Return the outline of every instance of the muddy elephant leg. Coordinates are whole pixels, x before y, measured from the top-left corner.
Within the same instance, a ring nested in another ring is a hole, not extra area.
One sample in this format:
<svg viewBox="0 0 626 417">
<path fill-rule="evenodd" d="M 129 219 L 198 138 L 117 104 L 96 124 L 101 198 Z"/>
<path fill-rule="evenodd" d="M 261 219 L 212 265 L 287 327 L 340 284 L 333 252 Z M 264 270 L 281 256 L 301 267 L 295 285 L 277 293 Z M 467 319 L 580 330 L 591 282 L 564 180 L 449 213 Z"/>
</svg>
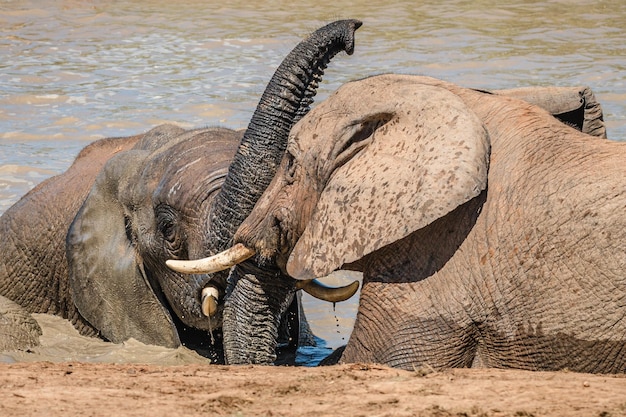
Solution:
<svg viewBox="0 0 626 417">
<path fill-rule="evenodd" d="M 471 367 L 474 360 L 476 350 L 475 333 L 472 326 L 462 326 L 452 317 L 443 317 L 436 308 L 415 308 L 416 304 L 429 302 L 421 296 L 422 291 L 415 284 L 409 283 L 391 285 L 379 282 L 367 282 L 362 289 L 358 313 L 353 332 L 342 356 L 341 362 L 368 362 L 381 363 L 394 367 L 411 370 L 424 366 L 440 369 L 454 367 Z"/>
<path fill-rule="evenodd" d="M 39 345 L 39 338 L 42 334 L 42 330 L 37 322 L 27 311 L 17 304 L 6 298 L 0 295 L 0 351 L 10 351 L 24 349 Z"/>
</svg>

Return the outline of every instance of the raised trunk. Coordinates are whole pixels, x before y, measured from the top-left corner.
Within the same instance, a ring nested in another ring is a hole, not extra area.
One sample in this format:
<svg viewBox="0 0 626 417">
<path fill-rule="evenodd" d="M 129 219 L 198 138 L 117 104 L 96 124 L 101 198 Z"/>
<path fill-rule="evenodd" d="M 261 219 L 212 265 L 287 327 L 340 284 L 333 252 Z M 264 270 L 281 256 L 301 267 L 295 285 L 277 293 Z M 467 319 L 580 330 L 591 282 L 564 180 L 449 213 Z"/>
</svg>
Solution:
<svg viewBox="0 0 626 417">
<path fill-rule="evenodd" d="M 231 246 L 234 234 L 239 226 L 248 215 L 275 175 L 286 147 L 289 133 L 293 125 L 308 112 L 324 70 L 332 57 L 342 50 L 351 55 L 354 49 L 354 31 L 361 26 L 361 22 L 354 20 L 345 20 L 332 23 L 318 30 L 298 45 L 283 61 L 272 78 L 258 105 L 229 170 L 227 177 L 209 215 L 207 228 L 209 235 L 207 252 L 215 254 Z M 281 274 L 275 265 L 263 265 L 262 270 L 248 261 L 234 268 L 229 279 L 223 322 L 225 355 L 228 363 L 270 363 L 274 361 L 281 316 L 292 302 L 296 282 Z M 218 285 L 225 285 L 226 273 L 218 273 L 212 278 Z"/>
<path fill-rule="evenodd" d="M 271 79 L 254 113 L 219 194 L 217 195 L 209 216 L 207 228 L 209 232 L 208 253 L 217 253 L 229 247 L 232 243 L 232 238 L 238 227 L 249 214 L 260 196 L 273 178 L 285 150 L 290 129 L 308 110 L 324 71 L 331 58 L 344 49 L 350 55 L 354 49 L 354 32 L 362 23 L 356 20 L 344 20 L 332 23 L 318 30 L 295 47 L 283 61 Z"/>
</svg>

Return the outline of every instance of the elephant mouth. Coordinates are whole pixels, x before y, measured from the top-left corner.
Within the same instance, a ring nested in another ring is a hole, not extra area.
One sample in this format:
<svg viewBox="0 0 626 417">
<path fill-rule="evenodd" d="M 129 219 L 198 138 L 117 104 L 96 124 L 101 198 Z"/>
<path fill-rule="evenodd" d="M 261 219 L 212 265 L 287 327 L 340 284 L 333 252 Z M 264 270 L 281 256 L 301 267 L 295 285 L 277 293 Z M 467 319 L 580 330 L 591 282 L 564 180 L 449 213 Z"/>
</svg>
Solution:
<svg viewBox="0 0 626 417">
<path fill-rule="evenodd" d="M 222 286 L 218 285 L 219 281 L 214 280 L 210 280 L 200 286 L 201 290 L 199 296 L 200 310 L 203 316 L 208 319 L 209 331 L 214 327 L 217 327 L 216 323 L 221 323 L 221 310 L 220 301 L 225 291 Z M 184 275 L 195 275 L 196 272 Z"/>
<path fill-rule="evenodd" d="M 211 360 L 211 363 L 220 364 L 225 364 L 223 345 L 223 331 L 221 326 L 222 314 L 222 309 L 217 307 L 217 302 L 212 310 L 211 299 L 205 300 L 208 296 L 212 296 L 217 300 L 219 292 L 218 288 L 212 285 L 212 280 L 204 284 L 201 296 L 202 298 L 202 310 L 206 318 L 199 321 L 197 319 L 192 322 L 184 319 L 186 315 L 182 314 L 175 309 L 163 292 L 162 288 L 156 286 L 154 291 L 163 307 L 167 312 L 177 333 L 180 344 Z M 150 279 L 151 285 L 155 285 L 151 272 L 145 271 L 143 275 Z M 205 311 L 213 313 L 212 317 L 204 313 Z"/>
<path fill-rule="evenodd" d="M 241 243 L 238 243 L 230 248 L 213 256 L 208 257 L 196 260 L 167 260 L 166 265 L 171 269 L 182 274 L 215 273 L 228 269 L 241 263 L 257 254 L 257 251 Z M 316 279 L 309 280 L 299 280 L 296 285 L 296 288 L 301 289 L 310 295 L 321 300 L 334 303 L 344 301 L 352 297 L 357 291 L 359 287 L 359 281 L 354 281 L 346 286 L 338 287 L 328 287 Z"/>
<path fill-rule="evenodd" d="M 180 318 L 174 314 L 172 314 L 173 321 L 180 341 L 180 344 L 188 349 L 192 350 L 201 356 L 208 358 L 214 364 L 225 364 L 223 346 L 223 330 L 221 327 L 210 330 L 211 331 L 201 329 L 184 324 Z"/>
</svg>

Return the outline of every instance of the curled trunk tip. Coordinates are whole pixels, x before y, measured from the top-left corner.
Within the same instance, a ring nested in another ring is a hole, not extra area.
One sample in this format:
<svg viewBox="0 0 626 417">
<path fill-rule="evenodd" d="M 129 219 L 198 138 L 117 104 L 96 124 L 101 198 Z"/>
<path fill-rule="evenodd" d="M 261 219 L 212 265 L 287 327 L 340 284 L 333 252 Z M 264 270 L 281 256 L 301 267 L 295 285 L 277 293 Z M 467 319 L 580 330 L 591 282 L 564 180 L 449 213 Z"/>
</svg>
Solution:
<svg viewBox="0 0 626 417">
<path fill-rule="evenodd" d="M 349 19 L 345 20 L 341 20 L 331 23 L 321 30 L 327 29 L 329 33 L 335 32 L 337 27 L 341 27 L 343 30 L 343 37 L 342 41 L 344 45 L 344 50 L 348 55 L 352 55 L 354 53 L 355 45 L 355 31 L 363 25 L 362 21 L 355 19 Z"/>
<path fill-rule="evenodd" d="M 273 178 L 285 150 L 290 129 L 308 110 L 326 67 L 334 56 L 342 50 L 350 55 L 354 52 L 355 42 L 355 31 L 362 25 L 361 21 L 354 19 L 334 21 L 315 31 L 292 50 L 279 66 L 268 84 L 251 119 L 240 146 L 230 166 L 228 174 L 220 191 L 216 197 L 208 221 L 209 235 L 207 253 L 217 253 L 232 245 L 232 239 L 238 227 L 250 213 L 254 205 Z"/>
</svg>

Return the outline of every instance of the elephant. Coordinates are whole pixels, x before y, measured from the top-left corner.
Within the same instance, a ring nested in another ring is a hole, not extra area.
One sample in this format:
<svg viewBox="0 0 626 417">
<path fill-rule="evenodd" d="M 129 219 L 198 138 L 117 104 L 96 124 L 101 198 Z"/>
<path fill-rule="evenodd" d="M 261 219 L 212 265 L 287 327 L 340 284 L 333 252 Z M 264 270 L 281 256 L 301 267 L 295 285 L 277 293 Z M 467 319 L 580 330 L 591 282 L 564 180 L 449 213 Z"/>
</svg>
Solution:
<svg viewBox="0 0 626 417">
<path fill-rule="evenodd" d="M 132 338 L 144 343 L 174 348 L 183 344 L 218 362 L 224 362 L 221 340 L 223 298 L 227 277 L 225 273 L 184 275 L 165 267 L 165 259 L 213 254 L 230 245 L 234 232 L 272 179 L 282 157 L 290 128 L 309 110 L 325 68 L 338 52 L 354 53 L 354 32 L 362 25 L 359 20 L 341 20 L 324 26 L 299 43 L 282 61 L 266 88 L 246 130 L 235 130 L 218 127 L 190 130 L 165 124 L 138 136 L 100 140 L 86 147 L 67 171 L 40 184 L 6 212 L 0 220 L 0 230 L 3 236 L 0 246 L 0 294 L 31 312 L 55 314 L 70 320 L 82 334 L 99 336 L 116 344 Z M 291 294 L 285 314 L 278 318 L 276 337 L 288 348 L 294 348 L 300 336 L 300 330 L 298 299 Z M 277 274 L 276 269 L 268 265 L 269 271 L 258 267 L 259 274 Z M 316 286 L 313 282 L 302 287 L 315 293 Z"/>
<path fill-rule="evenodd" d="M 592 93 L 587 88 L 575 89 L 576 103 L 561 121 L 531 101 L 554 90 L 487 91 L 471 89 L 426 76 L 384 74 L 346 83 L 293 127 L 281 165 L 271 184 L 234 236 L 234 247 L 247 256 L 274 261 L 283 272 L 298 280 L 324 275 L 339 268 L 363 271 L 363 282 L 354 329 L 343 351 L 338 352 L 339 362 L 374 362 L 409 370 L 418 368 L 487 367 L 608 373 L 626 372 L 626 143 L 606 139 L 600 106 L 583 99 Z M 246 323 L 239 324 L 246 334 Z"/>
</svg>

